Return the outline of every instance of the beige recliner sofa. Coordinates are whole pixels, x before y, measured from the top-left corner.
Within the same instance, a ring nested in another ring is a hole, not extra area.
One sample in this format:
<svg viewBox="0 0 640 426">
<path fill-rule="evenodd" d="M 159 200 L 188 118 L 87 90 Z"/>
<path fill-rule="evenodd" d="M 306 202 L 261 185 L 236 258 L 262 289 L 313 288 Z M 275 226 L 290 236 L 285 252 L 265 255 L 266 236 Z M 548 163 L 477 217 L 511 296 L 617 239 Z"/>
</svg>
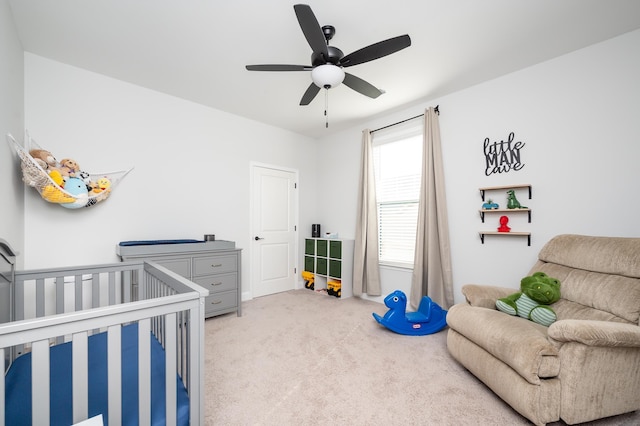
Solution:
<svg viewBox="0 0 640 426">
<path fill-rule="evenodd" d="M 571 425 L 640 409 L 640 238 L 599 237 L 576 235 L 560 235 L 549 241 L 541 250 L 536 263 L 527 275 L 540 271 L 561 281 L 561 299 L 553 305 L 558 320 L 547 328 L 528 320 L 503 313 L 495 309 L 495 299 L 514 293 L 520 289 L 472 285 L 462 287 L 467 302 L 456 304 L 448 311 L 447 320 L 449 327 L 447 343 L 450 354 L 517 411 L 537 425 L 541 425 L 561 419 Z"/>
</svg>

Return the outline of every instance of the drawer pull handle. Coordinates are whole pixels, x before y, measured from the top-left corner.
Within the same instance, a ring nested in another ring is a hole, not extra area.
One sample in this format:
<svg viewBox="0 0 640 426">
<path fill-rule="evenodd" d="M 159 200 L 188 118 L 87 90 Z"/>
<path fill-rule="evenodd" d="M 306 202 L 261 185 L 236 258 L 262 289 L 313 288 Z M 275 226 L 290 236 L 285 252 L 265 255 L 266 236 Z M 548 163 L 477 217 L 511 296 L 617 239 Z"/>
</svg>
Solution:
<svg viewBox="0 0 640 426">
<path fill-rule="evenodd" d="M 210 284 L 213 286 L 217 286 L 222 284 L 222 282 L 218 282 Z"/>
<path fill-rule="evenodd" d="M 217 301 L 212 301 L 211 304 L 213 304 L 213 305 L 222 303 L 222 300 L 215 300 Z"/>
<path fill-rule="evenodd" d="M 221 264 L 212 264 L 211 267 L 215 268 L 220 267 L 223 265 Z"/>
</svg>

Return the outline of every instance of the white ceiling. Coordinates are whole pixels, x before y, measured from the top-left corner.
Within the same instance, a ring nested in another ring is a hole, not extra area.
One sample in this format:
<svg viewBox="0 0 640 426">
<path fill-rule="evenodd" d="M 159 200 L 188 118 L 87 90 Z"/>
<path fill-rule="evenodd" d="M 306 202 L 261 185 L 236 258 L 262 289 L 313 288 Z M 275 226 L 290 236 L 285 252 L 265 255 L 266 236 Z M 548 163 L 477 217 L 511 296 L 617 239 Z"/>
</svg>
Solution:
<svg viewBox="0 0 640 426">
<path fill-rule="evenodd" d="M 333 25 L 337 32 L 331 43 L 347 54 L 378 41 L 404 34 L 410 34 L 412 46 L 389 56 L 349 68 L 349 72 L 387 92 L 376 99 L 370 99 L 342 85 L 329 91 L 329 128 L 325 129 L 323 92 L 307 107 L 298 106 L 299 101 L 310 82 L 310 72 L 249 72 L 243 67 L 248 64 L 291 64 L 310 65 L 311 52 L 295 16 L 292 1 L 278 0 L 9 0 L 19 36 L 25 51 L 312 137 L 320 137 L 381 113 L 438 97 L 636 29 L 640 28 L 640 0 L 307 0 L 321 25 Z"/>
</svg>

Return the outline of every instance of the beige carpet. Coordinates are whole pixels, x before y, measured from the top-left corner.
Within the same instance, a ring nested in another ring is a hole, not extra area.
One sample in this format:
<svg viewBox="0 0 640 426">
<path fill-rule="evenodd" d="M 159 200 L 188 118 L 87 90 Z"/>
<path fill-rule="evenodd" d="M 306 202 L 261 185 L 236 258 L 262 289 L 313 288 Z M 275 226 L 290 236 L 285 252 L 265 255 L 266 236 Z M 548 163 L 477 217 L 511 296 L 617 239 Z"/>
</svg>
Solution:
<svg viewBox="0 0 640 426">
<path fill-rule="evenodd" d="M 427 336 L 406 336 L 393 333 L 379 325 L 371 316 L 372 311 L 382 315 L 387 311 L 384 305 L 353 297 L 342 300 L 304 289 L 259 298 L 243 303 L 243 317 L 233 314 L 207 319 L 205 327 L 206 352 L 205 415 L 206 425 L 525 425 L 531 423 L 514 411 L 450 357 L 446 349 L 446 330 Z M 640 425 L 640 412 L 591 423 L 595 425 Z"/>
</svg>

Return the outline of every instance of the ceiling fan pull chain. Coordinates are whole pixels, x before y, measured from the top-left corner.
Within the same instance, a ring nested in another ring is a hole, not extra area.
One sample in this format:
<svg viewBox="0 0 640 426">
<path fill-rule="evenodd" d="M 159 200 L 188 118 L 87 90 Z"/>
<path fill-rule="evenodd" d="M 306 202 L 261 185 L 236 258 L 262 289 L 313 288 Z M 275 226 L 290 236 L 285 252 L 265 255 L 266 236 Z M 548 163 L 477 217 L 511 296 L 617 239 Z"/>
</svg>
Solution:
<svg viewBox="0 0 640 426">
<path fill-rule="evenodd" d="M 328 88 L 325 87 L 325 109 L 324 113 L 325 117 L 325 128 L 328 128 L 328 92 L 329 92 Z"/>
</svg>

